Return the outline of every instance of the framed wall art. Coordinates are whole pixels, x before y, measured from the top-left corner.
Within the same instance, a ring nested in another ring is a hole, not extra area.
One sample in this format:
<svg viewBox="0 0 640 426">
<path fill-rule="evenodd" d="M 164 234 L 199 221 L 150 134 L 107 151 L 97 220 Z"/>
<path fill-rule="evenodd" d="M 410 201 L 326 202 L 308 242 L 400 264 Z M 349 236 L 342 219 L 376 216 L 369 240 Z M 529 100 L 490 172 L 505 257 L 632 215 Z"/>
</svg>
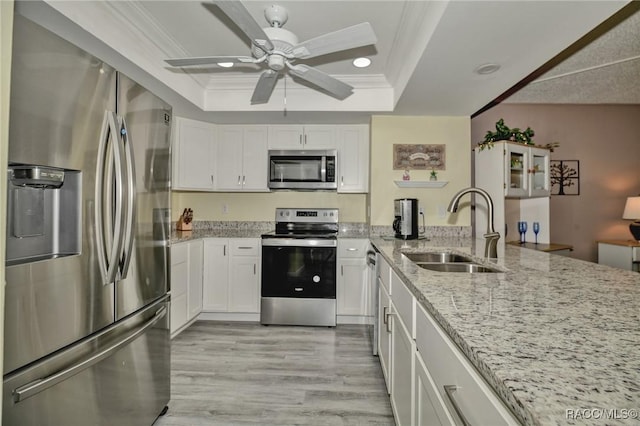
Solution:
<svg viewBox="0 0 640 426">
<path fill-rule="evenodd" d="M 579 160 L 550 160 L 550 173 L 551 195 L 580 195 L 580 183 Z"/>
<path fill-rule="evenodd" d="M 393 144 L 393 170 L 445 170 L 445 149 L 446 145 L 442 144 Z"/>
</svg>

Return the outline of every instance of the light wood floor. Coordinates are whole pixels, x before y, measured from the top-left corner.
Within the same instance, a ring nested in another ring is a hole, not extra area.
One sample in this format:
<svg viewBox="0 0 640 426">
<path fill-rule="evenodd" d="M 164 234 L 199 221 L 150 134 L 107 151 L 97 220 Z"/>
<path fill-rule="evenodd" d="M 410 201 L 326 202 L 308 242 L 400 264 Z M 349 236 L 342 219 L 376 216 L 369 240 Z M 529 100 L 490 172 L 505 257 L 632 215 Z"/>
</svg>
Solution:
<svg viewBox="0 0 640 426">
<path fill-rule="evenodd" d="M 167 414 L 156 421 L 155 426 L 244 425 L 395 425 L 378 358 L 371 355 L 371 347 L 366 326 L 340 325 L 334 328 L 315 327 L 264 326 L 254 323 L 230 323 L 207 321 L 198 321 L 172 340 L 172 371 L 171 378 L 172 396 Z"/>
</svg>

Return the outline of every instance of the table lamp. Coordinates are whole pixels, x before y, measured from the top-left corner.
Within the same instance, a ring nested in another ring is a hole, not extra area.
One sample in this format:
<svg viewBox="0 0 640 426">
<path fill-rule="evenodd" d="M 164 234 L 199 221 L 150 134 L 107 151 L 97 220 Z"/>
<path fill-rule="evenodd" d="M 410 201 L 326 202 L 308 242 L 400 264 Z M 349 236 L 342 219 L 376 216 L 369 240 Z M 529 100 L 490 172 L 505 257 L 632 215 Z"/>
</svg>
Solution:
<svg viewBox="0 0 640 426">
<path fill-rule="evenodd" d="M 635 197 L 628 197 L 626 202 L 625 207 L 623 214 L 623 219 L 629 219 L 633 220 L 629 227 L 631 233 L 636 241 L 640 241 L 640 222 L 638 221 L 640 218 L 640 195 Z"/>
</svg>

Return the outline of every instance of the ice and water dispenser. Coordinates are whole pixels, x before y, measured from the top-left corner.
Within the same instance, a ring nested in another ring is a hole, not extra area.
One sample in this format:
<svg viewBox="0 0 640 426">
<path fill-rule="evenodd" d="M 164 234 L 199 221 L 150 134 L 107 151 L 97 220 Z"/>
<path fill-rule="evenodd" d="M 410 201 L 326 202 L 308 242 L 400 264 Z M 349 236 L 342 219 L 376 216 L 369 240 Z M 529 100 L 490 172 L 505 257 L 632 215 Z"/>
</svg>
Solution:
<svg viewBox="0 0 640 426">
<path fill-rule="evenodd" d="M 81 250 L 81 171 L 36 165 L 10 164 L 7 173 L 7 220 L 6 265 L 8 266 L 70 255 L 79 254 Z"/>
</svg>

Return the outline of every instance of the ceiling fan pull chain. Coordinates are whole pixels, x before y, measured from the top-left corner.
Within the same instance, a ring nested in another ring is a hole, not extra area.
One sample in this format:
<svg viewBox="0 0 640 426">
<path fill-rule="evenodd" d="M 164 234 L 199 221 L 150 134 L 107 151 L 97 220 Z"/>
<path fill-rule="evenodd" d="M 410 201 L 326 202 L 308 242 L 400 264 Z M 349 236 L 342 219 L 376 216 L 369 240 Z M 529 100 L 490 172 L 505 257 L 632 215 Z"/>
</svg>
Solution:
<svg viewBox="0 0 640 426">
<path fill-rule="evenodd" d="M 286 73 L 283 77 L 284 81 L 284 116 L 288 115 L 287 114 L 287 104 L 286 100 L 287 90 L 287 78 Z"/>
</svg>

